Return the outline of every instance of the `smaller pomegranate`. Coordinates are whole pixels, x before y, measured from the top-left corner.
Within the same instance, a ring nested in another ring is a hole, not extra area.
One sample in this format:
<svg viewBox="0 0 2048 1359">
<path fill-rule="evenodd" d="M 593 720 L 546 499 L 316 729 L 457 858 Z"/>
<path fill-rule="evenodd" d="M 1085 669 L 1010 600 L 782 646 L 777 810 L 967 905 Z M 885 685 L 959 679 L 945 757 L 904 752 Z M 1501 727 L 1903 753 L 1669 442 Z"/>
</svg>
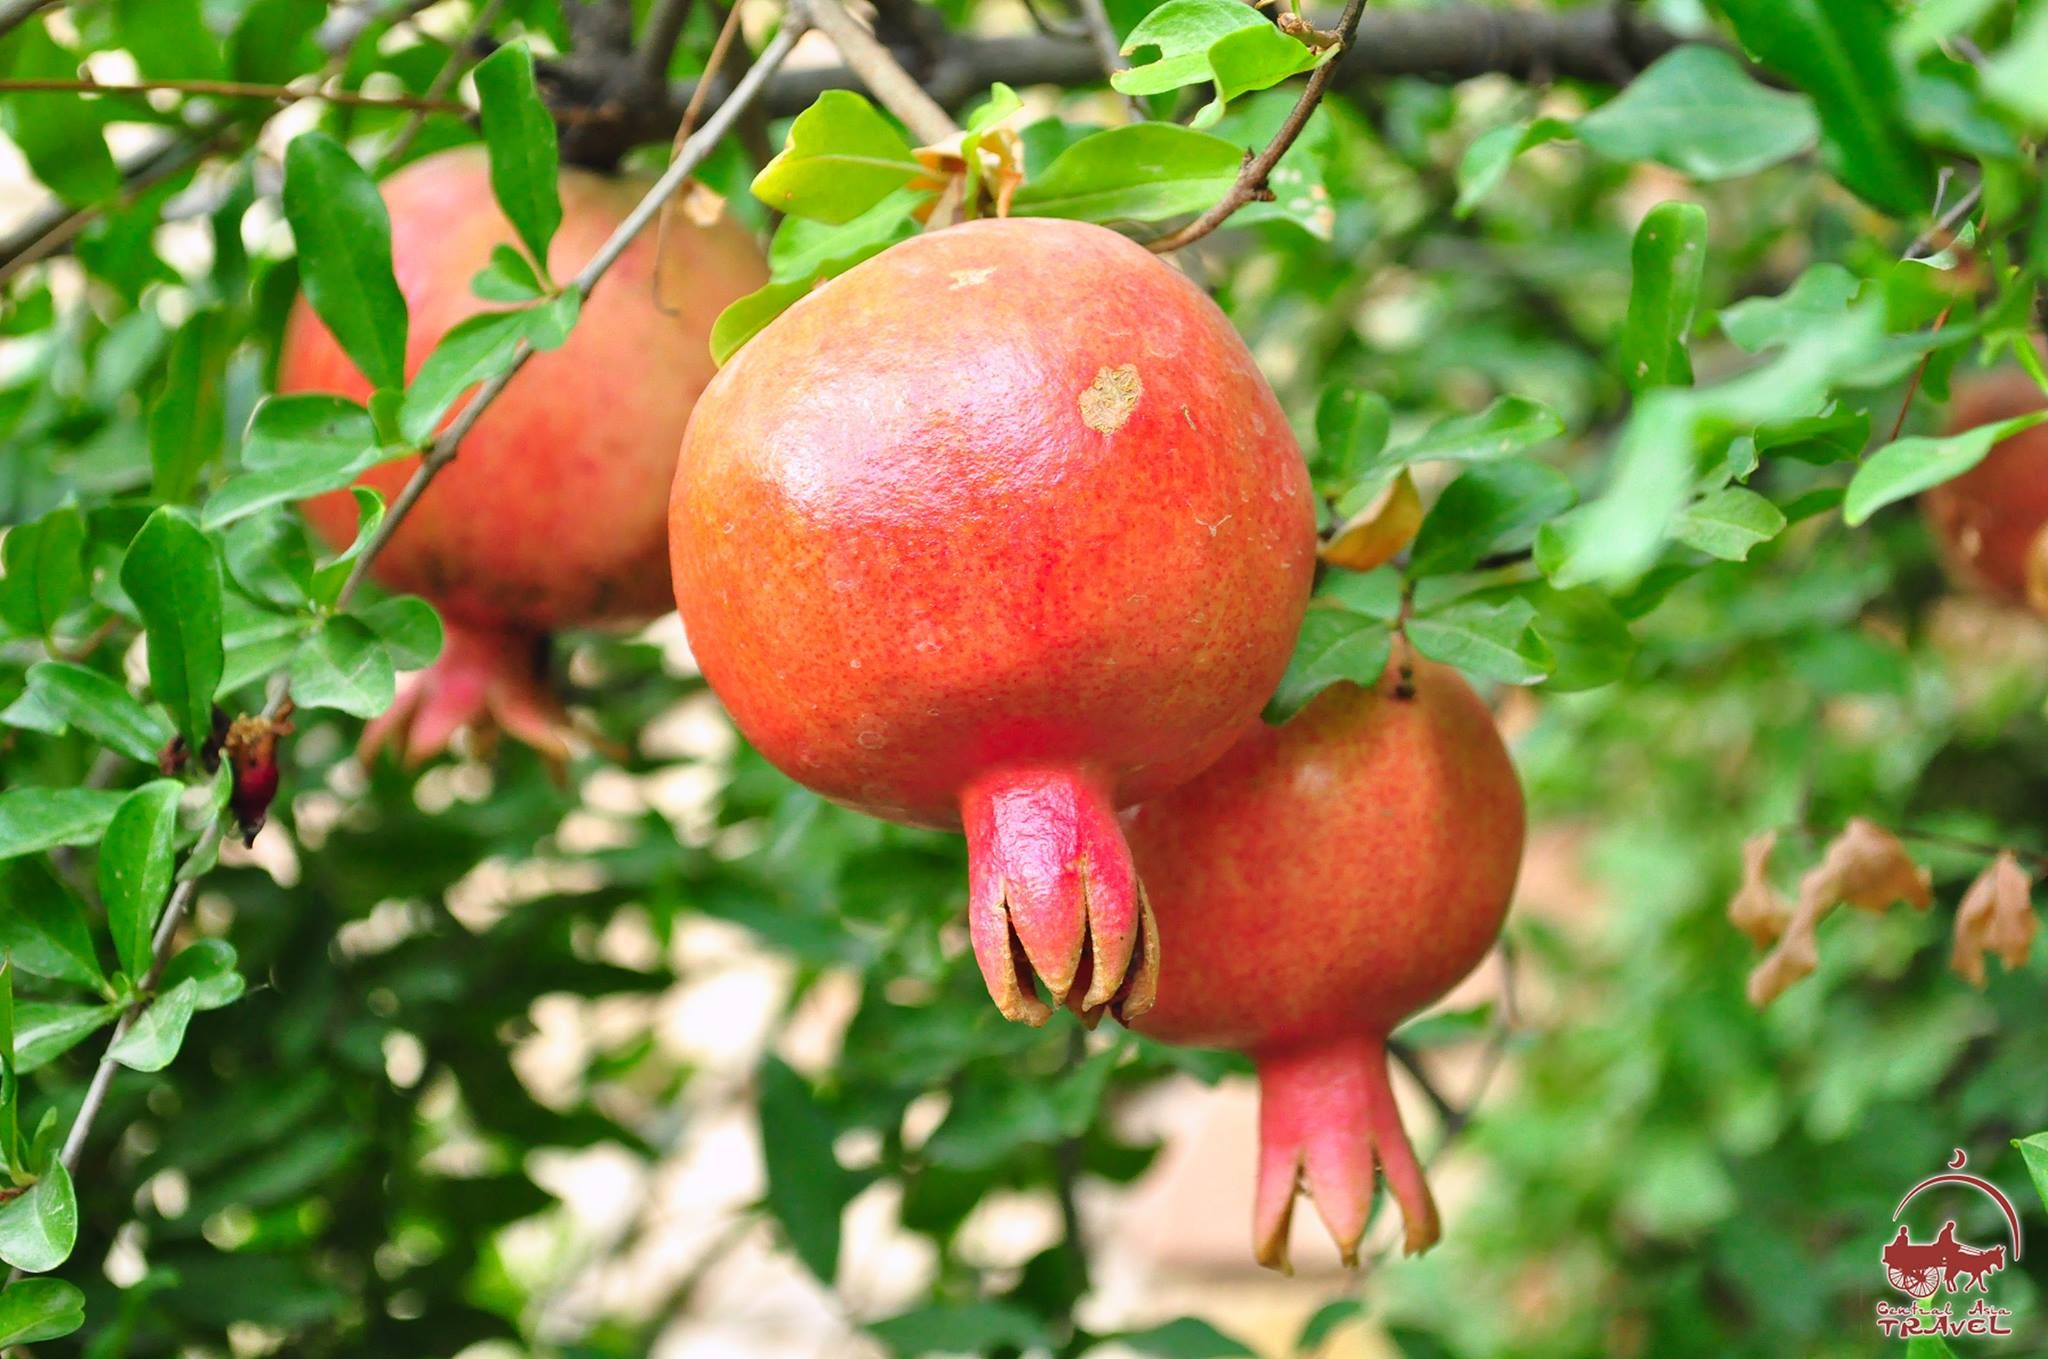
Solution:
<svg viewBox="0 0 2048 1359">
<path fill-rule="evenodd" d="M 1169 1042 L 1241 1049 L 1256 1060 L 1261 1089 L 1260 1146 L 1253 1243 L 1259 1263 L 1284 1270 L 1295 1189 L 1304 1184 L 1349 1265 L 1368 1222 L 1377 1161 L 1404 1216 L 1407 1252 L 1426 1250 L 1440 1235 L 1438 1211 L 1399 1117 L 1387 1070 L 1386 1038 L 1401 1020 L 1439 997 L 1474 968 L 1498 936 L 1517 877 L 1526 822 L 1520 785 L 1488 708 L 1455 671 L 1424 663 L 1404 687 L 1392 668 L 1372 690 L 1344 684 L 1326 691 L 1283 727 L 1254 727 L 1206 774 L 1130 814 L 1129 840 L 1174 966 L 1161 977 L 1155 1007 L 1132 1027 Z"/>
<path fill-rule="evenodd" d="M 1960 582 L 2007 601 L 2048 614 L 2048 460 L 2048 424 L 2027 429 L 1996 445 L 1982 462 L 1964 474 L 1925 493 L 1921 505 L 1951 575 Z M 1948 429 L 1953 433 L 2040 410 L 2048 401 L 2032 380 L 2021 371 L 2013 370 L 1956 385 Z"/>
</svg>

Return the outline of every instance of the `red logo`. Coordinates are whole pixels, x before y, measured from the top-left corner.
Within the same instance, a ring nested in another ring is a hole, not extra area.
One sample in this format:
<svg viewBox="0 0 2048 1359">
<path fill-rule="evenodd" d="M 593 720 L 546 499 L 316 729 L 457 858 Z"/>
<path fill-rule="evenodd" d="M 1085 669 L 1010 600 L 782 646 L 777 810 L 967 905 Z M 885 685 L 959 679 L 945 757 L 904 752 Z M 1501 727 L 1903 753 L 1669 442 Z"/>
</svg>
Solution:
<svg viewBox="0 0 2048 1359">
<path fill-rule="evenodd" d="M 1902 1198 L 1892 1217 L 1895 1223 L 1915 1196 L 1937 1185 L 1959 1185 L 1983 1194 L 1999 1207 L 2008 1225 L 2008 1241 L 1986 1246 L 1971 1245 L 1957 1239 L 1957 1222 L 1950 1218 L 1932 1240 L 1917 1243 L 1903 1224 L 1880 1256 L 1889 1286 L 1917 1300 L 1930 1299 L 1944 1287 L 1950 1295 L 1972 1291 L 1988 1295 L 1987 1278 L 2005 1268 L 2009 1259 L 2018 1260 L 2022 1247 L 2021 1227 L 2013 1204 L 1994 1184 L 1974 1175 L 1959 1173 L 1968 1158 L 1957 1148 L 1946 1172 L 1922 1180 Z M 1959 1336 L 2009 1336 L 2010 1310 L 1993 1306 L 1987 1296 L 1978 1298 L 1959 1316 L 1955 1305 L 1877 1303 L 1877 1324 L 1881 1332 L 1898 1339 L 1922 1335 Z"/>
</svg>

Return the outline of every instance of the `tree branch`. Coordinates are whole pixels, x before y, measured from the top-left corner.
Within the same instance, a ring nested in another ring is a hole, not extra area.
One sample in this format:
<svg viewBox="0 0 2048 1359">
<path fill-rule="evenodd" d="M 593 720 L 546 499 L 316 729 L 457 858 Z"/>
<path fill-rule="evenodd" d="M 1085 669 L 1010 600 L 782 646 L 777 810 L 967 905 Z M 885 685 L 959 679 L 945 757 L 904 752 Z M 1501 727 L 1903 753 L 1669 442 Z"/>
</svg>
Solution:
<svg viewBox="0 0 2048 1359">
<path fill-rule="evenodd" d="M 1182 228 L 1145 243 L 1156 254 L 1180 249 L 1211 233 L 1239 209 L 1254 201 L 1271 199 L 1268 177 L 1302 133 L 1353 44 L 1368 0 L 1349 0 L 1333 36 L 1336 51 L 1312 72 L 1300 97 L 1265 150 L 1247 159 L 1226 196 Z"/>
<path fill-rule="evenodd" d="M 468 112 L 466 105 L 431 94 L 421 97 L 402 95 L 373 95 L 355 91 L 205 79 L 148 79 L 125 82 L 105 82 L 87 78 L 38 78 L 0 78 L 0 92 L 47 92 L 89 94 L 133 94 L 160 91 L 233 98 L 259 98 L 277 101 L 319 100 L 347 106 L 413 109 L 428 112 Z"/>
<path fill-rule="evenodd" d="M 904 70 L 891 53 L 835 0 L 812 0 L 811 9 L 814 24 L 831 39 L 847 64 L 873 96 L 908 127 L 923 144 L 945 143 L 961 130 L 938 102 Z"/>
<path fill-rule="evenodd" d="M 642 84 L 658 87 L 665 80 L 671 59 L 694 6 L 694 0 L 657 0 L 635 54 L 635 61 Z"/>
<path fill-rule="evenodd" d="M 503 0 L 486 0 L 461 38 L 451 46 L 426 92 L 426 100 L 440 100 L 452 88 L 462 69 L 464 53 L 487 34 Z M 399 133 L 378 157 L 379 164 L 386 166 L 396 163 L 412 145 L 424 125 L 429 108 L 421 107 L 408 120 Z"/>
<path fill-rule="evenodd" d="M 0 37 L 4 35 L 40 11 L 55 4 L 59 0 L 5 0 L 0 5 Z"/>
</svg>

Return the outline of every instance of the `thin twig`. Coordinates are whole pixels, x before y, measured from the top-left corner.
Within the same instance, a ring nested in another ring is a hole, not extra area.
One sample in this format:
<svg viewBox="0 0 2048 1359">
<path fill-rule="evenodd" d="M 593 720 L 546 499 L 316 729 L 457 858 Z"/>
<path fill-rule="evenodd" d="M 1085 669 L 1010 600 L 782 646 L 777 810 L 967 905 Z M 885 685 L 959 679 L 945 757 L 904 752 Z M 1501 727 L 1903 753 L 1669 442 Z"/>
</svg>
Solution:
<svg viewBox="0 0 2048 1359">
<path fill-rule="evenodd" d="M 1915 260 L 1928 245 L 1939 242 L 1944 249 L 1950 244 L 1956 226 L 1980 201 L 1984 187 L 1979 183 L 1966 192 L 1961 198 L 1909 244 L 1901 257 L 1906 263 Z"/>
<path fill-rule="evenodd" d="M 928 145 L 946 142 L 961 131 L 943 107 L 901 67 L 892 54 L 836 0 L 811 0 L 811 15 L 816 27 L 830 38 L 846 63 L 878 101 L 905 124 L 920 141 Z"/>
<path fill-rule="evenodd" d="M 652 187 L 577 275 L 563 289 L 584 299 L 642 229 L 654 219 L 668 198 L 682 185 L 709 154 L 787 56 L 805 27 L 805 14 L 793 8 L 780 31 L 749 72 L 691 138 Z M 531 346 L 521 343 L 505 369 L 482 385 L 438 438 L 393 502 L 369 543 L 355 561 L 333 605 L 336 610 L 344 609 L 374 561 L 431 481 L 455 456 L 462 440 L 535 352 Z"/>
<path fill-rule="evenodd" d="M 5 0 L 0 5 L 0 37 L 4 35 L 38 12 L 55 4 L 59 0 Z"/>
<path fill-rule="evenodd" d="M 283 102 L 309 99 L 350 106 L 416 109 L 433 112 L 466 112 L 466 105 L 438 98 L 403 95 L 372 95 L 357 91 L 304 88 L 283 85 L 208 79 L 148 79 L 110 83 L 90 78 L 0 78 L 0 92 L 46 92 L 92 94 L 133 94 L 161 91 L 232 98 L 260 98 Z"/>
<path fill-rule="evenodd" d="M 426 92 L 425 97 L 430 100 L 442 99 L 458 78 L 462 68 L 463 56 L 490 29 L 503 0 L 487 0 L 463 35 L 452 45 Z M 421 108 L 415 111 L 395 138 L 378 157 L 378 164 L 387 166 L 398 162 L 410 148 L 423 128 L 429 109 Z"/>
<path fill-rule="evenodd" d="M 693 131 L 704 99 L 740 28 L 741 6 L 735 2 L 728 10 L 707 60 L 701 79 L 684 114 L 671 150 L 671 158 L 677 157 Z M 667 239 L 677 199 L 672 195 L 664 204 L 657 221 L 653 268 L 650 279 L 650 290 L 656 309 L 667 315 L 677 315 L 679 309 L 668 302 L 665 290 L 666 281 Z"/>
<path fill-rule="evenodd" d="M 1103 0 L 1076 0 L 1088 35 L 1098 54 L 1105 74 L 1113 79 L 1116 74 L 1129 68 L 1129 64 L 1122 55 L 1115 31 Z M 1145 121 L 1149 115 L 1144 103 L 1136 96 L 1126 94 L 1119 96 L 1135 121 Z"/>
<path fill-rule="evenodd" d="M 642 84 L 657 88 L 666 78 L 671 60 L 694 6 L 694 0 L 656 0 L 635 53 L 635 61 Z"/>
<path fill-rule="evenodd" d="M 1335 30 L 1336 51 L 1312 72 L 1301 97 L 1265 150 L 1247 159 L 1226 197 L 1180 229 L 1146 243 L 1147 248 L 1158 254 L 1180 249 L 1208 235 L 1242 207 L 1254 201 L 1269 201 L 1272 193 L 1266 184 L 1272 171 L 1302 133 L 1333 78 L 1336 67 L 1350 52 L 1367 0 L 1349 0 Z"/>
</svg>

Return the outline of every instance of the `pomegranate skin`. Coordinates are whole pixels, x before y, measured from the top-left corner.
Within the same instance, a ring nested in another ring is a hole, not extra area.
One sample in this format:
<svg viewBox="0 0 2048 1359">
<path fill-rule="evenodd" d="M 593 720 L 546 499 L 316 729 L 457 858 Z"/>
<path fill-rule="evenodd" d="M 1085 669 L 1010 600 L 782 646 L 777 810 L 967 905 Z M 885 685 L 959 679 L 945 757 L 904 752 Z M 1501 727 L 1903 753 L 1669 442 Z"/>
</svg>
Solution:
<svg viewBox="0 0 2048 1359">
<path fill-rule="evenodd" d="M 450 631 L 449 659 L 425 680 L 429 694 L 407 691 L 388 722 L 371 730 L 371 748 L 419 712 L 436 712 L 408 748 L 418 758 L 487 708 L 484 695 L 495 693 L 502 727 L 526 740 L 555 726 L 559 710 L 531 661 L 542 634 L 562 627 L 643 621 L 666 611 L 664 496 L 693 401 L 716 372 L 706 345 L 712 322 L 727 304 L 767 281 L 765 263 L 750 234 L 729 218 L 701 228 L 678 214 L 668 228 L 662 282 L 675 314 L 665 314 L 653 297 L 657 233 L 642 232 L 585 301 L 578 325 L 562 348 L 535 356 L 482 417 L 379 555 L 371 571 L 383 586 L 431 599 Z M 410 315 L 406 360 L 409 377 L 454 324 L 491 306 L 472 295 L 470 281 L 497 246 L 518 240 L 494 202 L 485 150 L 471 146 L 427 157 L 395 173 L 380 186 L 391 220 L 394 271 Z M 568 168 L 561 173 L 562 223 L 550 247 L 550 270 L 565 279 L 589 259 L 645 192 L 646 183 Z M 287 322 L 279 368 L 279 391 L 332 393 L 367 401 L 372 388 L 302 297 Z M 304 513 L 320 536 L 337 547 L 352 541 L 357 526 L 355 500 L 343 489 L 307 501 Z M 418 467 L 414 456 L 379 465 L 359 479 L 390 501 Z"/>
<path fill-rule="evenodd" d="M 1923 494 L 1922 507 L 1951 576 L 1962 584 L 2048 615 L 2048 491 L 2048 426 L 2035 426 L 1997 444 L 1977 467 Z M 2013 370 L 1957 384 L 1947 429 L 1953 433 L 2040 410 L 2048 400 L 2024 372 Z"/>
<path fill-rule="evenodd" d="M 1174 786 L 1216 759 L 1279 681 L 1307 600 L 1316 542 L 1306 469 L 1279 406 L 1231 325 L 1199 289 L 1144 249 L 1101 227 L 1045 219 L 1006 219 L 958 225 L 902 243 L 815 291 L 753 340 L 704 392 L 684 443 L 669 515 L 675 591 L 697 660 L 744 733 L 777 767 L 830 799 L 900 823 L 969 829 L 973 935 L 992 994 L 1012 1018 L 1044 1019 L 1026 963 L 1061 1001 L 1079 980 L 1084 1009 L 1098 1013 L 1147 954 L 1141 904 L 1113 809 Z"/>
<path fill-rule="evenodd" d="M 1519 870 L 1526 817 L 1519 782 L 1487 707 L 1455 671 L 1427 663 L 1415 666 L 1407 698 L 1393 667 L 1372 690 L 1344 684 L 1325 691 L 1284 727 L 1256 726 L 1203 776 L 1128 815 L 1127 834 L 1156 911 L 1162 949 L 1174 962 L 1161 979 L 1155 1006 L 1133 1026 L 1165 1041 L 1238 1049 L 1253 1055 L 1262 1079 L 1261 1154 L 1253 1240 L 1260 1262 L 1284 1268 L 1287 1228 L 1297 1180 L 1303 1181 L 1348 1261 L 1353 1258 L 1370 1209 L 1375 1160 L 1384 1171 L 1407 1220 L 1407 1248 L 1423 1250 L 1438 1236 L 1437 1212 L 1398 1117 L 1386 1069 L 1385 1038 L 1401 1020 L 1438 998 L 1480 962 L 1500 931 Z"/>
</svg>

